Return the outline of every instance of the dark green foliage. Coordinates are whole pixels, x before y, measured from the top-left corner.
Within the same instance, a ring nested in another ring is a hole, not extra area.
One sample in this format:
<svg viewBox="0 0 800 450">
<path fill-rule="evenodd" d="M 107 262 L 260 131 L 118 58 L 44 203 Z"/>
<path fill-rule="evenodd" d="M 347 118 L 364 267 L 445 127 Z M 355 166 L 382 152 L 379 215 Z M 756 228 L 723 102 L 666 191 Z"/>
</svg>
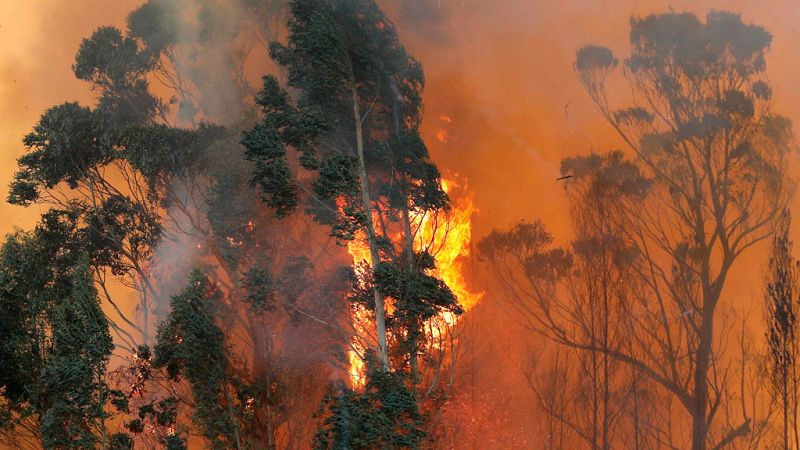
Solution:
<svg viewBox="0 0 800 450">
<path fill-rule="evenodd" d="M 392 317 L 402 321 L 413 318 L 423 321 L 427 320 L 446 310 L 459 315 L 463 311 L 458 304 L 455 296 L 446 284 L 440 279 L 429 273 L 435 268 L 433 258 L 426 254 L 418 258 L 417 272 L 409 272 L 397 264 L 385 262 L 380 264 L 375 271 L 375 280 L 379 290 L 385 295 L 396 300 L 395 304 L 396 312 Z"/>
<path fill-rule="evenodd" d="M 185 439 L 175 434 L 167 436 L 164 440 L 165 450 L 187 450 L 187 447 Z"/>
<path fill-rule="evenodd" d="M 357 232 L 363 229 L 366 224 L 366 214 L 362 205 L 359 200 L 360 192 L 357 178 L 353 178 L 358 162 L 354 157 L 346 155 L 332 155 L 323 159 L 319 166 L 319 178 L 312 183 L 314 192 L 322 199 L 332 200 L 339 198 L 344 199 L 343 205 L 334 220 L 330 222 L 332 228 L 331 235 L 340 240 L 346 241 L 354 239 Z M 321 217 L 317 217 L 319 222 Z"/>
<path fill-rule="evenodd" d="M 126 427 L 130 432 L 135 433 L 140 433 L 144 431 L 144 423 L 142 419 L 137 418 L 132 420 L 126 424 Z"/>
<path fill-rule="evenodd" d="M 286 146 L 291 145 L 305 156 L 303 165 L 313 165 L 312 145 L 323 125 L 311 114 L 290 106 L 288 95 L 278 86 L 276 79 L 268 75 L 264 79 L 264 86 L 256 100 L 264 115 L 263 121 L 244 133 L 241 143 L 246 149 L 246 157 L 255 163 L 252 178 L 252 182 L 259 187 L 265 202 L 281 217 L 293 211 L 298 206 L 297 189 L 286 156 Z"/>
<path fill-rule="evenodd" d="M 372 0 L 294 0 L 289 3 L 288 42 L 270 44 L 270 55 L 287 73 L 287 86 L 296 90 L 295 99 L 272 77 L 266 77 L 257 101 L 263 119 L 243 136 L 242 143 L 246 149 L 246 157 L 255 163 L 252 180 L 269 206 L 280 216 L 293 212 L 304 202 L 316 222 L 330 226 L 330 235 L 341 241 L 352 240 L 363 234 L 368 239 L 376 269 L 364 267 L 355 283 L 351 297 L 373 311 L 384 293 L 395 295 L 397 316 L 394 320 L 398 334 L 408 336 L 411 353 L 424 343 L 416 341 L 424 321 L 443 310 L 461 311 L 451 291 L 424 266 L 381 265 L 380 259 L 399 261 L 397 253 L 409 246 L 408 240 L 392 241 L 388 228 L 403 221 L 410 228 L 410 213 L 435 213 L 449 207 L 449 201 L 441 186 L 439 171 L 431 161 L 426 147 L 419 135 L 424 77 L 420 64 L 405 52 L 392 23 Z M 381 323 L 378 333 L 380 343 L 386 336 Z M 381 357 L 384 365 L 388 365 L 384 346 Z M 314 178 L 306 177 L 301 171 L 313 172 Z M 405 228 L 400 235 L 413 239 Z M 370 288 L 373 295 L 373 306 L 368 299 Z M 376 223 L 391 225 L 379 229 Z M 290 163 L 290 157 L 296 158 L 297 164 Z M 381 216 L 372 221 L 375 211 Z M 372 281 L 379 278 L 383 287 Z"/>
<path fill-rule="evenodd" d="M 235 444 L 236 427 L 227 398 L 227 375 L 228 361 L 224 335 L 215 321 L 215 315 L 223 296 L 220 292 L 199 270 L 190 276 L 186 289 L 179 295 L 172 298 L 172 309 L 166 321 L 160 323 L 155 351 L 154 367 L 165 368 L 172 379 L 185 378 L 191 385 L 195 406 L 193 418 L 203 431 L 204 435 L 214 448 L 227 448 Z"/>
<path fill-rule="evenodd" d="M 76 77 L 82 80 L 89 81 L 103 88 L 108 89 L 118 88 L 132 83 L 152 69 L 155 63 L 152 55 L 146 55 L 142 53 L 136 40 L 129 37 L 124 37 L 118 29 L 111 27 L 101 27 L 95 31 L 90 38 L 84 39 L 76 56 L 76 61 L 73 69 Z"/>
<path fill-rule="evenodd" d="M 209 175 L 213 180 L 207 199 L 207 216 L 220 256 L 227 266 L 227 271 L 236 272 L 257 247 L 258 225 L 264 223 L 258 220 L 258 210 L 259 200 L 256 192 L 249 187 L 247 176 L 250 166 L 237 156 L 232 159 L 223 145 L 236 146 L 228 142 L 220 142 L 220 160 L 211 161 Z"/>
<path fill-rule="evenodd" d="M 110 390 L 108 394 L 110 399 L 109 403 L 119 412 L 124 413 L 129 413 L 130 411 L 128 396 L 123 392 L 119 390 Z"/>
<path fill-rule="evenodd" d="M 364 209 L 360 195 L 356 153 L 354 101 L 362 113 L 365 159 L 373 193 L 387 198 L 392 208 L 441 209 L 448 205 L 447 198 L 439 184 L 439 174 L 419 136 L 418 127 L 421 120 L 421 96 L 424 80 L 420 64 L 407 54 L 400 43 L 394 26 L 372 0 L 343 1 L 297 0 L 290 3 L 292 14 L 288 24 L 290 32 L 288 45 L 273 43 L 270 48 L 271 57 L 288 72 L 288 85 L 301 91 L 295 106 L 274 77 L 266 77 L 257 101 L 263 113 L 263 120 L 243 136 L 248 158 L 254 162 L 253 183 L 258 185 L 268 204 L 281 216 L 294 211 L 299 203 L 296 176 L 291 176 L 286 150 L 291 149 L 297 152 L 301 167 L 318 173 L 312 187 L 316 196 L 312 205 L 317 219 L 333 226 L 332 235 L 344 240 L 353 239 L 356 231 L 364 226 Z"/>
<path fill-rule="evenodd" d="M 145 76 L 157 67 L 159 52 L 141 50 L 136 39 L 122 36 L 121 31 L 108 27 L 97 29 L 92 37 L 84 41 L 77 55 L 74 70 L 78 78 L 92 82 L 101 92 L 98 105 L 94 110 L 74 103 L 67 103 L 48 109 L 23 142 L 28 151 L 18 159 L 19 170 L 14 177 L 8 199 L 12 203 L 26 206 L 40 200 L 42 193 L 64 182 L 72 189 L 85 184 L 93 191 L 106 181 L 99 170 L 112 162 L 124 160 L 145 178 L 149 186 L 150 200 L 167 207 L 165 190 L 175 178 L 206 169 L 204 157 L 208 147 L 224 137 L 224 129 L 203 123 L 197 129 L 189 130 L 153 124 L 155 117 L 163 111 L 163 106 L 150 93 Z"/>
<path fill-rule="evenodd" d="M 374 282 L 383 295 L 394 300 L 394 311 L 387 318 L 387 326 L 395 331 L 403 353 L 410 355 L 417 354 L 424 345 L 425 336 L 422 329 L 425 322 L 442 313 L 447 312 L 457 315 L 464 313 L 455 295 L 443 281 L 430 273 L 435 269 L 433 257 L 426 253 L 416 255 L 416 263 L 413 271 L 396 263 L 383 262 L 375 269 Z M 368 298 L 362 298 L 361 303 L 368 305 Z"/>
<path fill-rule="evenodd" d="M 109 450 L 133 450 L 134 446 L 133 440 L 128 434 L 119 432 L 111 435 L 109 438 L 108 446 Z"/>
<path fill-rule="evenodd" d="M 219 126 L 204 123 L 193 129 L 178 128 L 159 124 L 129 127 L 120 137 L 119 144 L 122 149 L 122 157 L 145 178 L 148 184 L 150 199 L 165 207 L 170 205 L 170 199 L 166 195 L 166 191 L 176 179 L 183 179 L 207 172 L 209 168 L 209 151 L 225 137 L 225 129 Z"/>
<path fill-rule="evenodd" d="M 448 209 L 450 205 L 449 199 L 440 184 L 441 175 L 436 165 L 431 161 L 426 147 L 417 130 L 404 130 L 390 137 L 386 144 L 386 148 L 391 152 L 387 156 L 392 159 L 391 166 L 402 175 L 392 183 L 382 187 L 381 194 L 388 198 L 392 207 L 398 209 L 405 208 L 407 204 L 411 209 L 439 211 Z"/>
<path fill-rule="evenodd" d="M 318 415 L 322 420 L 315 437 L 315 449 L 344 449 L 362 450 L 381 448 L 419 448 L 425 436 L 424 432 L 420 429 L 423 419 L 419 412 L 415 397 L 406 387 L 402 375 L 380 370 L 371 370 L 368 375 L 367 382 L 363 392 L 356 392 L 343 386 L 331 388 L 325 397 Z"/>
<path fill-rule="evenodd" d="M 48 315 L 51 329 L 49 355 L 42 369 L 40 401 L 42 405 L 41 424 L 42 437 L 45 448 L 92 448 L 97 439 L 93 428 L 103 416 L 107 390 L 104 380 L 106 367 L 113 348 L 108 323 L 100 307 L 87 259 L 83 257 L 73 270 L 70 295 L 53 306 Z"/>
<path fill-rule="evenodd" d="M 69 243 L 75 232 L 75 222 L 63 214 L 52 213 L 45 216 L 34 232 L 11 234 L 0 252 L 0 308 L 3 313 L 0 317 L 0 355 L 3 359 L 0 382 L 0 390 L 4 398 L 2 414 L 10 419 L 10 427 L 30 417 L 37 418 L 43 444 L 46 448 L 92 448 L 97 440 L 94 432 L 105 415 L 103 409 L 108 394 L 104 379 L 106 366 L 113 347 L 106 318 L 100 308 L 89 265 L 89 258 Z"/>
<path fill-rule="evenodd" d="M 152 424 L 152 427 L 158 427 L 161 429 L 172 427 L 177 423 L 178 413 L 178 400 L 174 397 L 167 397 L 158 401 L 152 401 L 143 405 L 138 408 L 137 418 L 131 420 L 124 425 L 131 433 L 138 434 L 143 432 L 148 422 Z"/>
<path fill-rule="evenodd" d="M 132 269 L 128 257 L 139 262 L 148 260 L 160 237 L 161 230 L 160 226 L 152 212 L 143 210 L 143 205 L 135 202 L 129 198 L 118 195 L 113 195 L 108 198 L 97 208 L 88 212 L 86 220 L 87 224 L 83 232 L 83 237 L 95 265 L 110 268 L 113 274 L 120 275 L 125 273 Z"/>
<path fill-rule="evenodd" d="M 288 70 L 289 85 L 303 90 L 304 104 L 318 105 L 327 123 L 336 123 L 340 119 L 332 114 L 336 111 L 350 112 L 351 89 L 356 87 L 363 98 L 377 94 L 376 104 L 390 106 L 396 97 L 404 104 L 397 120 L 404 126 L 414 127 L 418 122 L 421 103 L 421 91 L 424 81 L 420 64 L 408 55 L 400 44 L 395 27 L 372 0 L 355 0 L 327 2 L 318 0 L 297 0 L 290 3 L 292 15 L 288 25 L 290 32 L 289 45 L 271 44 L 270 53 L 277 62 Z M 390 120 L 392 108 L 384 110 L 389 113 L 379 119 Z M 384 125 L 392 126 L 391 122 Z"/>
<path fill-rule="evenodd" d="M 175 44 L 179 17 L 176 13 L 176 9 L 167 3 L 159 1 L 148 1 L 128 15 L 127 20 L 128 31 L 127 35 L 131 38 L 139 39 L 144 45 L 147 52 L 146 56 L 153 54 L 158 54 Z"/>
<path fill-rule="evenodd" d="M 256 313 L 274 310 L 276 298 L 279 294 L 285 305 L 291 308 L 298 301 L 309 285 L 309 273 L 312 268 L 310 261 L 304 256 L 289 256 L 285 261 L 279 272 L 270 262 L 260 259 L 243 275 L 242 285 L 246 293 L 246 299 Z M 290 314 L 294 315 L 297 311 L 291 310 Z"/>
<path fill-rule="evenodd" d="M 276 133 L 273 129 L 262 124 L 258 124 L 244 135 L 242 143 L 247 149 L 247 157 L 255 162 L 253 173 L 253 183 L 257 184 L 262 193 L 262 198 L 270 207 L 274 209 L 279 217 L 283 217 L 294 210 L 298 206 L 297 189 L 291 176 L 289 165 L 285 157 L 286 153 L 284 148 L 276 144 L 273 134 Z"/>
<path fill-rule="evenodd" d="M 97 115 L 87 107 L 83 107 L 75 103 L 67 103 L 47 109 L 32 131 L 24 137 L 23 142 L 28 151 L 18 159 L 19 169 L 14 176 L 9 195 L 9 202 L 26 206 L 37 200 L 42 189 L 49 189 L 64 181 L 74 188 L 86 175 L 87 170 L 110 161 L 113 155 L 112 147 L 103 132 Z"/>
<path fill-rule="evenodd" d="M 122 128 L 132 125 L 143 124 L 162 112 L 164 105 L 149 92 L 149 86 L 145 76 L 157 65 L 160 54 L 140 48 L 139 43 L 133 38 L 123 36 L 120 30 L 112 27 L 100 27 L 90 38 L 84 39 L 78 52 L 73 70 L 77 78 L 90 82 L 102 91 L 97 110 L 104 114 L 104 119 L 113 128 Z"/>
<path fill-rule="evenodd" d="M 49 348 L 47 337 L 51 319 L 50 312 L 56 306 L 56 302 L 72 294 L 72 269 L 79 263 L 80 249 L 73 247 L 71 239 L 76 229 L 75 216 L 52 211 L 43 217 L 39 226 L 32 232 L 17 232 L 8 236 L 0 251 L 0 323 L 0 354 L 4 363 L 0 366 L 0 390 L 12 409 L 29 405 L 22 410 L 23 415 L 40 413 L 38 399 L 32 397 L 39 389 L 33 387 L 38 385 L 41 372 L 48 356 Z"/>
<path fill-rule="evenodd" d="M 129 128 L 121 138 L 121 145 L 124 149 L 124 156 L 126 160 L 149 180 L 161 180 L 184 176 L 191 171 L 199 168 L 206 169 L 207 155 L 208 148 L 226 135 L 223 127 L 205 123 L 195 129 L 189 129 L 177 128 L 159 124 L 154 124 Z"/>
<path fill-rule="evenodd" d="M 278 287 L 276 281 L 273 277 L 271 271 L 271 267 L 263 263 L 259 263 L 250 268 L 244 275 L 242 284 L 247 293 L 246 299 L 255 312 L 261 312 L 274 309 L 274 302 Z"/>
<path fill-rule="evenodd" d="M 22 406 L 30 400 L 29 386 L 33 385 L 43 362 L 43 330 L 39 330 L 37 319 L 47 309 L 47 300 L 43 291 L 50 278 L 44 268 L 48 263 L 48 255 L 41 251 L 41 243 L 36 241 L 30 234 L 18 233 L 9 236 L 2 249 L 0 264 L 0 281 L 2 301 L 0 301 L 0 356 L 3 362 L 0 366 L 0 391 L 11 409 Z"/>
</svg>

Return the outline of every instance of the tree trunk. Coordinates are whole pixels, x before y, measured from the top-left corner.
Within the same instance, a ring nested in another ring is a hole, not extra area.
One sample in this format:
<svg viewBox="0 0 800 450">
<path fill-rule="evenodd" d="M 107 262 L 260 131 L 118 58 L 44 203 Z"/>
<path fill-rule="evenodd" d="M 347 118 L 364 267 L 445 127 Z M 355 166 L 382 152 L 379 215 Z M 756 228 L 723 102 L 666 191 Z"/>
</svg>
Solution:
<svg viewBox="0 0 800 450">
<path fill-rule="evenodd" d="M 792 349 L 791 364 L 791 373 L 790 388 L 791 392 L 788 398 L 791 398 L 790 409 L 792 427 L 794 439 L 794 448 L 800 447 L 800 436 L 798 430 L 797 418 L 798 416 L 798 379 L 796 357 L 797 359 L 797 349 L 796 342 L 792 342 L 790 348 Z"/>
<path fill-rule="evenodd" d="M 714 309 L 707 304 L 704 308 L 703 316 L 704 315 L 697 355 L 697 361 L 694 376 L 694 407 L 691 413 L 692 417 L 692 450 L 706 450 L 707 443 L 708 427 L 706 414 L 708 407 L 708 382 L 707 378 L 710 365 L 710 360 L 713 335 L 713 319 Z"/>
<path fill-rule="evenodd" d="M 409 271 L 413 273 L 416 269 L 416 264 L 413 246 L 413 235 L 410 220 L 410 216 L 407 198 L 402 212 L 404 228 L 406 251 L 408 262 Z M 417 396 L 417 386 L 420 382 L 419 367 L 418 341 L 415 336 L 413 343 L 410 357 L 411 373 L 411 378 L 414 389 L 415 396 Z"/>
<path fill-rule="evenodd" d="M 356 89 L 354 85 L 351 89 L 359 168 L 359 177 L 362 202 L 365 216 L 367 236 L 372 261 L 371 266 L 373 274 L 380 260 L 372 214 L 372 209 L 365 163 L 363 141 L 362 121 Z M 375 314 L 378 353 L 383 369 L 388 371 L 389 366 L 385 320 L 385 309 L 383 296 L 375 285 L 374 292 Z"/>
</svg>

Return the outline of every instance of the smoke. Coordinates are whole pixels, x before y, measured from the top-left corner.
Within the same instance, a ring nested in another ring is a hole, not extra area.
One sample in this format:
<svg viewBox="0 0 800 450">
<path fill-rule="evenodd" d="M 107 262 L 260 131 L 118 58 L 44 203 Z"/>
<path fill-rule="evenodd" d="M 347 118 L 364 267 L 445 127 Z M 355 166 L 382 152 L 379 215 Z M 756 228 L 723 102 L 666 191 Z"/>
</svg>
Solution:
<svg viewBox="0 0 800 450">
<path fill-rule="evenodd" d="M 493 229 L 522 219 L 541 218 L 560 241 L 570 237 L 568 204 L 557 169 L 563 157 L 624 147 L 615 134 L 600 119 L 572 70 L 575 50 L 589 43 L 607 45 L 619 54 L 627 53 L 629 17 L 671 10 L 693 12 L 702 17 L 710 8 L 741 12 L 745 21 L 762 25 L 775 36 L 767 64 L 775 95 L 775 109 L 799 123 L 800 90 L 795 88 L 800 61 L 795 55 L 800 11 L 791 0 L 776 0 L 767 5 L 744 0 L 598 1 L 521 0 L 385 0 L 380 3 L 396 21 L 404 45 L 421 61 L 427 77 L 423 134 L 434 159 L 445 174 L 457 174 L 467 180 L 480 213 L 475 219 L 473 235 L 478 239 Z M 7 186 L 22 148 L 21 139 L 45 108 L 71 99 L 91 104 L 93 95 L 85 83 L 75 80 L 70 68 L 80 41 L 100 25 L 124 27 L 125 16 L 141 4 L 141 0 L 56 2 L 38 1 L 0 3 L 0 16 L 10 18 L 0 26 L 0 40 L 5 43 L 0 58 L 0 143 L 4 150 L 0 158 L 0 184 Z M 245 126 L 253 116 L 252 97 L 262 74 L 276 71 L 267 56 L 265 43 L 282 35 L 273 18 L 281 17 L 279 1 L 162 0 L 176 37 L 175 68 L 185 78 L 187 98 L 175 98 L 173 121 L 184 126 L 207 120 L 236 128 Z M 474 278 L 489 293 L 467 319 L 481 325 L 465 329 L 465 342 L 475 342 L 474 361 L 458 377 L 467 381 L 455 400 L 468 404 L 466 412 L 480 419 L 507 408 L 513 412 L 513 423 L 501 423 L 494 441 L 510 448 L 530 445 L 539 430 L 523 425 L 537 422 L 537 412 L 520 370 L 527 349 L 537 344 L 498 306 L 496 289 L 476 271 Z M 157 250 L 164 295 L 156 301 L 162 314 L 170 295 L 178 291 L 184 274 L 200 257 L 199 241 L 186 235 L 175 241 L 166 241 Z M 752 252 L 732 277 L 726 292 L 745 310 L 759 296 L 761 279 L 764 251 Z M 35 208 L 24 209 L 0 204 L 0 231 L 30 227 L 40 215 Z M 471 403 L 469 399 L 500 384 L 504 391 Z M 623 83 L 617 83 L 613 101 L 629 97 Z M 270 9 L 269 17 L 253 16 L 253 8 Z M 792 235 L 800 231 L 800 222 L 795 221 Z M 315 229 L 313 237 L 325 234 Z"/>
<path fill-rule="evenodd" d="M 522 219 L 541 218 L 559 241 L 566 243 L 571 237 L 568 202 L 564 192 L 564 181 L 557 181 L 559 161 L 568 156 L 625 148 L 615 133 L 602 120 L 579 83 L 572 67 L 577 49 L 588 44 L 608 46 L 619 55 L 628 54 L 628 18 L 661 12 L 690 11 L 703 18 L 710 9 L 740 11 L 744 21 L 762 25 L 775 36 L 766 66 L 775 94 L 775 110 L 798 123 L 796 77 L 799 62 L 794 56 L 800 17 L 790 1 L 777 1 L 758 6 L 746 1 L 574 1 L 570 2 L 501 0 L 496 2 L 431 0 L 424 2 L 382 2 L 393 9 L 401 36 L 409 51 L 421 61 L 426 73 L 424 137 L 441 169 L 456 172 L 468 179 L 480 213 L 474 220 L 476 240 L 495 227 L 503 227 Z M 543 422 L 531 391 L 521 375 L 526 356 L 544 345 L 522 329 L 500 305 L 501 287 L 479 276 L 475 279 L 488 294 L 479 308 L 471 310 L 469 320 L 486 322 L 474 339 L 495 350 L 484 352 L 479 365 L 493 368 L 489 372 L 476 369 L 460 379 L 455 401 L 500 384 L 517 399 L 524 398 L 529 401 L 506 406 L 525 427 L 501 426 L 492 430 L 506 448 L 522 448 L 541 442 L 542 434 L 532 425 Z M 753 336 L 761 336 L 758 313 L 766 251 L 762 245 L 741 261 L 726 288 L 724 300 L 743 315 L 749 312 Z M 611 85 L 612 104 L 624 104 L 631 94 L 621 78 Z M 482 416 L 481 403 L 469 403 L 462 416 L 478 418 Z M 447 141 L 436 138 L 443 129 L 447 131 Z M 797 217 L 797 201 L 791 204 Z M 792 234 L 800 231 L 796 221 Z M 441 117 L 452 119 L 443 124 Z"/>
<path fill-rule="evenodd" d="M 0 13 L 5 19 L 0 26 L 0 38 L 3 43 L 0 53 L 0 146 L 0 184 L 5 189 L 9 184 L 16 166 L 15 160 L 23 153 L 21 140 L 47 107 L 66 101 L 90 102 L 93 97 L 87 84 L 76 79 L 70 70 L 80 41 L 100 24 L 121 24 L 127 12 L 138 4 L 138 0 L 123 0 L 99 7 L 99 2 L 85 1 L 64 3 L 38 0 L 29 2 L 0 2 Z M 25 208 L 10 205 L 3 201 L 0 205 L 0 234 L 4 235 L 16 228 L 28 228 L 34 224 L 42 212 L 35 207 Z"/>
</svg>

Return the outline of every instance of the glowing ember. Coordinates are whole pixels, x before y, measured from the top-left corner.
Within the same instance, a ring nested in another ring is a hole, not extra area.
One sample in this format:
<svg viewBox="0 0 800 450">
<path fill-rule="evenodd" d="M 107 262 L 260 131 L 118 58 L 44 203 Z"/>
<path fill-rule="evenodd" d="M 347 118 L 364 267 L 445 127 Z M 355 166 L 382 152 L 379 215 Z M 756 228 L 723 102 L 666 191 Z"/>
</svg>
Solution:
<svg viewBox="0 0 800 450">
<path fill-rule="evenodd" d="M 453 123 L 453 119 L 446 115 L 440 115 L 439 119 L 442 124 L 443 128 L 440 129 L 436 134 L 436 138 L 440 143 L 447 144 L 449 140 L 449 131 L 445 128 Z"/>
</svg>

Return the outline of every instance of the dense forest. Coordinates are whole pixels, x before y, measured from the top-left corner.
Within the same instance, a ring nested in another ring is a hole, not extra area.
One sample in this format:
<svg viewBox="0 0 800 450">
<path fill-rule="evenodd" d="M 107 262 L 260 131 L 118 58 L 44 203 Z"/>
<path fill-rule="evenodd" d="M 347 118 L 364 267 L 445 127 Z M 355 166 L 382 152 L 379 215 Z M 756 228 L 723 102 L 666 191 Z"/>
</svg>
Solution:
<svg viewBox="0 0 800 450">
<path fill-rule="evenodd" d="M 800 264 L 792 249 L 796 143 L 787 106 L 774 82 L 771 31 L 738 11 L 681 12 L 666 5 L 607 27 L 625 27 L 625 45 L 602 47 L 588 31 L 561 70 L 580 91 L 554 115 L 521 126 L 535 130 L 583 121 L 579 131 L 591 145 L 557 150 L 557 165 L 536 175 L 509 149 L 524 138 L 508 120 L 475 119 L 477 110 L 489 117 L 517 102 L 516 94 L 490 96 L 491 90 L 448 98 L 435 90 L 464 90 L 459 80 L 437 74 L 452 61 L 444 51 L 416 59 L 412 47 L 454 48 L 451 2 L 350 0 L 146 0 L 125 13 L 123 23 L 85 29 L 71 64 L 72 75 L 91 91 L 90 100 L 60 102 L 41 111 L 11 153 L 17 160 L 5 195 L 10 206 L 36 215 L 35 224 L 7 233 L 0 247 L 0 447 L 18 449 L 336 449 L 455 448 L 720 449 L 800 448 Z M 520 30 L 489 24 L 498 37 L 469 40 L 469 52 L 502 52 Z M 469 61 L 456 70 L 485 72 L 505 85 L 525 76 Z M 549 71 L 556 62 L 515 54 L 521 71 Z M 506 183 L 482 197 L 488 183 L 474 179 L 497 171 Z M 481 219 L 483 204 L 502 204 L 511 212 Z M 536 205 L 551 192 L 558 196 L 556 214 Z M 434 87 L 425 84 L 428 60 L 437 72 Z M 541 173 L 548 178 L 532 190 L 525 182 Z M 530 82 L 531 99 L 549 95 Z M 538 8 L 519 0 L 514 11 Z"/>
</svg>

